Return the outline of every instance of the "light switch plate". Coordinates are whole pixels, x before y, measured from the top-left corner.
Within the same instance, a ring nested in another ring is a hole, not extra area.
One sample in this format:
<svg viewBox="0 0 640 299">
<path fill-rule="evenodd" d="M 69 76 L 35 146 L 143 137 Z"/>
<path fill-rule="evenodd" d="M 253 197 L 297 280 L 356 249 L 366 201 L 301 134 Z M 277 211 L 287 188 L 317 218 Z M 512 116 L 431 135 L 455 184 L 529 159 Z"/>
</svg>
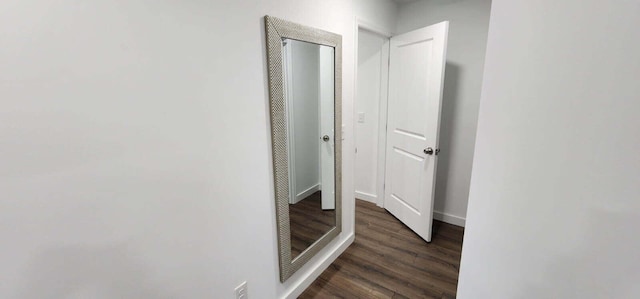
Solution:
<svg viewBox="0 0 640 299">
<path fill-rule="evenodd" d="M 365 121 L 365 113 L 363 112 L 358 112 L 358 122 L 360 123 L 364 123 Z"/>
</svg>

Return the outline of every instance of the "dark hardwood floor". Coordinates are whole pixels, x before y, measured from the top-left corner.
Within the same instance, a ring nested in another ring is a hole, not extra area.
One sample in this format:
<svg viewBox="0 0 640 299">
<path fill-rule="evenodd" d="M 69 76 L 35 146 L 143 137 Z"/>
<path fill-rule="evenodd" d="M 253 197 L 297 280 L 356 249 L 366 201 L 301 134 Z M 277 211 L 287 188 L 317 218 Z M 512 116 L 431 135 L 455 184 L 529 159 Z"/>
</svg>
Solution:
<svg viewBox="0 0 640 299">
<path fill-rule="evenodd" d="M 294 258 L 316 241 L 335 226 L 335 210 L 322 210 L 321 205 L 321 191 L 317 191 L 311 195 L 295 204 L 289 204 L 292 258 Z"/>
<path fill-rule="evenodd" d="M 356 199 L 356 235 L 354 243 L 333 263 L 312 284 L 299 298 L 455 298 L 464 229 L 460 227 L 434 220 L 434 227 L 431 244 L 426 242 L 414 233 L 388 212 L 371 203 Z"/>
</svg>

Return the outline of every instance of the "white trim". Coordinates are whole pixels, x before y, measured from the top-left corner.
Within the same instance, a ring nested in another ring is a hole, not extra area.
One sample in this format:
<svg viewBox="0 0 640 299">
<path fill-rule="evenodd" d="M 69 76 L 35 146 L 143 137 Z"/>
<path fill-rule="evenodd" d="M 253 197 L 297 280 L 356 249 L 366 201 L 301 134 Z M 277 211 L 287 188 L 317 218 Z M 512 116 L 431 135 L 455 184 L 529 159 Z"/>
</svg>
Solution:
<svg viewBox="0 0 640 299">
<path fill-rule="evenodd" d="M 375 194 L 372 194 L 364 192 L 359 191 L 355 191 L 356 197 L 358 199 L 359 199 L 374 203 L 377 203 L 378 198 L 377 197 Z"/>
<path fill-rule="evenodd" d="M 317 54 L 318 62 L 318 113 L 318 128 L 317 139 L 316 139 L 319 151 L 318 152 L 318 159 L 319 163 L 318 172 L 318 177 L 321 182 L 322 180 L 322 153 L 323 155 L 322 146 L 323 127 L 322 124 L 322 73 L 321 69 L 322 59 L 320 51 L 321 51 L 321 47 L 317 47 L 318 49 L 318 56 Z"/>
<path fill-rule="evenodd" d="M 463 217 L 461 217 L 446 213 L 440 211 L 436 211 L 434 210 L 433 214 L 433 218 L 440 221 L 458 226 L 465 227 L 466 219 Z"/>
<path fill-rule="evenodd" d="M 286 79 L 284 83 L 285 87 L 284 93 L 286 97 L 285 114 L 288 116 L 286 122 L 288 127 L 287 131 L 288 145 L 288 152 L 293 154 L 288 155 L 289 194 L 295 194 L 296 190 L 296 175 L 295 158 L 293 153 L 295 153 L 295 134 L 293 134 L 294 122 L 294 116 L 293 111 L 294 107 L 293 94 L 293 83 L 292 48 L 290 40 L 286 40 L 290 42 L 285 42 L 283 48 L 283 56 L 284 70 Z M 291 204 L 296 204 L 299 200 L 290 195 L 289 202 Z"/>
<path fill-rule="evenodd" d="M 352 244 L 355 238 L 354 233 L 351 233 L 342 243 L 338 244 L 336 249 L 331 252 L 327 254 L 328 255 L 312 265 L 307 264 L 307 267 L 311 267 L 313 270 L 300 279 L 295 283 L 296 285 L 292 287 L 290 292 L 281 298 L 291 299 L 296 298 L 306 290 L 315 280 L 318 277 Z"/>
<path fill-rule="evenodd" d="M 303 199 L 311 195 L 316 192 L 321 190 L 321 184 L 319 183 L 315 185 L 310 187 L 307 189 L 301 192 L 296 195 L 293 204 L 297 203 Z"/>
<path fill-rule="evenodd" d="M 390 47 L 390 38 L 388 38 L 382 48 L 381 67 L 381 75 L 379 112 L 378 129 L 378 145 L 377 190 L 378 194 L 382 194 L 378 198 L 376 204 L 380 207 L 384 208 L 385 183 L 386 169 L 387 132 L 388 112 L 389 88 Z"/>
</svg>

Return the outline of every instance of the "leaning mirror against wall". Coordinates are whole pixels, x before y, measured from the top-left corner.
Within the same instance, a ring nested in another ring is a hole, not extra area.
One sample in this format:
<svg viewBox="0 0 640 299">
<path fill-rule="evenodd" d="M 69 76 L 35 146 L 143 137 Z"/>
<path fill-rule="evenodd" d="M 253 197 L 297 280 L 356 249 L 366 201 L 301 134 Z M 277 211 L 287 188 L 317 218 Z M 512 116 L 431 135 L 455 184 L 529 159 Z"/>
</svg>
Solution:
<svg viewBox="0 0 640 299">
<path fill-rule="evenodd" d="M 280 261 L 280 278 L 283 282 L 341 232 L 341 155 L 341 139 L 340 134 L 341 104 L 341 36 L 332 33 L 267 16 L 265 20 L 269 71 L 269 84 L 276 207 L 278 223 L 278 238 Z"/>
</svg>

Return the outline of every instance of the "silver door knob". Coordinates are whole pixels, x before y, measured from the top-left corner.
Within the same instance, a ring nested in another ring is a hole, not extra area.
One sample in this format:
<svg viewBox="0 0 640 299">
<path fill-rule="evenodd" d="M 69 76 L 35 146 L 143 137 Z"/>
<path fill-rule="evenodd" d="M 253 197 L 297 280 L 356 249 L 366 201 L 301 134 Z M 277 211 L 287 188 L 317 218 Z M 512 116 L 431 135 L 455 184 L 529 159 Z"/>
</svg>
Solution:
<svg viewBox="0 0 640 299">
<path fill-rule="evenodd" d="M 433 155 L 434 151 L 433 148 L 429 147 L 428 147 L 422 151 L 424 152 L 424 153 L 428 155 Z"/>
<path fill-rule="evenodd" d="M 331 138 L 327 135 L 324 135 L 322 138 L 323 141 L 328 142 L 330 139 Z"/>
</svg>

